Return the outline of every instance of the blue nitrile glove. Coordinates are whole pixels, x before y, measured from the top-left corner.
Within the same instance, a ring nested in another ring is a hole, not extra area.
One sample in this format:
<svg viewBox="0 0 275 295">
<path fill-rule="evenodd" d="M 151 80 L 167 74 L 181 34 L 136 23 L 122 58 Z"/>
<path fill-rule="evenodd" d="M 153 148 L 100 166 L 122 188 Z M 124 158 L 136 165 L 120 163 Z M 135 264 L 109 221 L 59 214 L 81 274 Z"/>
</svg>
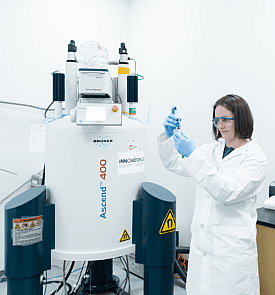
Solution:
<svg viewBox="0 0 275 295">
<path fill-rule="evenodd" d="M 185 157 L 189 157 L 196 148 L 194 143 L 192 139 L 187 136 L 186 136 L 182 131 L 180 135 L 179 132 L 174 132 L 173 138 L 174 140 L 174 144 L 176 149 L 181 155 Z"/>
<path fill-rule="evenodd" d="M 171 112 L 172 113 L 168 115 L 164 121 L 163 125 L 165 129 L 164 135 L 165 133 L 166 138 L 170 138 L 174 134 L 174 130 L 176 129 L 178 123 L 177 122 L 177 117 L 175 116 L 175 112 L 176 106 L 173 106 Z"/>
</svg>

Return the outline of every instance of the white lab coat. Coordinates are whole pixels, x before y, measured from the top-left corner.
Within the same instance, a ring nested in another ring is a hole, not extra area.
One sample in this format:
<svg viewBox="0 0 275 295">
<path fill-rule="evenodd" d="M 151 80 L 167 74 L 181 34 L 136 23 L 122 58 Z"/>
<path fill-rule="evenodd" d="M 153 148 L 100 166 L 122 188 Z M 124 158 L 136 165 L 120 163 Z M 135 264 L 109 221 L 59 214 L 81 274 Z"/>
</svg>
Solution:
<svg viewBox="0 0 275 295">
<path fill-rule="evenodd" d="M 256 241 L 256 228 L 257 214 L 255 206 L 256 195 L 261 191 L 266 174 L 266 157 L 255 139 L 238 148 L 222 159 L 225 143 L 223 138 L 211 144 L 206 144 L 197 148 L 188 158 L 184 158 L 176 151 L 172 137 L 163 142 L 163 134 L 158 136 L 160 158 L 167 169 L 179 175 L 192 177 L 197 183 L 196 194 L 196 202 L 191 229 L 192 236 L 190 248 L 189 265 L 187 280 L 187 295 L 260 295 L 258 269 L 258 261 Z"/>
</svg>

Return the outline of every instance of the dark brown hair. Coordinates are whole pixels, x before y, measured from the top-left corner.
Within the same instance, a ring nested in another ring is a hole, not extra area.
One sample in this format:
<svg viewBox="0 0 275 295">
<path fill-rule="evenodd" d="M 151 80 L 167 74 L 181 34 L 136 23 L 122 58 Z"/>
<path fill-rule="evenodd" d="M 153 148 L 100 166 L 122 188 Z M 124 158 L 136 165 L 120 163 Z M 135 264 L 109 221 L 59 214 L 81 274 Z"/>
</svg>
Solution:
<svg viewBox="0 0 275 295">
<path fill-rule="evenodd" d="M 251 139 L 253 131 L 253 126 L 254 122 L 252 114 L 248 104 L 243 98 L 237 95 L 230 94 L 223 97 L 216 101 L 215 105 L 213 107 L 213 120 L 215 117 L 215 110 L 218 105 L 222 106 L 233 113 L 235 125 L 235 136 L 241 139 Z M 220 131 L 213 125 L 212 129 L 215 140 L 217 140 L 222 137 Z"/>
</svg>

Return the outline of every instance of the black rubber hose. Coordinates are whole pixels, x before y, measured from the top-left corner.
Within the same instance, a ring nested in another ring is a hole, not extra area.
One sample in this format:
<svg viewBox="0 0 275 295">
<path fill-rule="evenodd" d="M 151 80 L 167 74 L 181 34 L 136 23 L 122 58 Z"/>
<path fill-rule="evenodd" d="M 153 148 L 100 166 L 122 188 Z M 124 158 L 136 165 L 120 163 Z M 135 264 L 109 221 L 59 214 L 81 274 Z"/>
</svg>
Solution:
<svg viewBox="0 0 275 295">
<path fill-rule="evenodd" d="M 74 260 L 71 264 L 69 271 L 66 276 L 65 279 L 66 282 L 71 273 L 75 263 L 75 262 Z M 50 294 L 51 295 L 53 295 L 57 293 L 63 286 L 63 282 L 62 280 L 57 290 Z"/>
</svg>

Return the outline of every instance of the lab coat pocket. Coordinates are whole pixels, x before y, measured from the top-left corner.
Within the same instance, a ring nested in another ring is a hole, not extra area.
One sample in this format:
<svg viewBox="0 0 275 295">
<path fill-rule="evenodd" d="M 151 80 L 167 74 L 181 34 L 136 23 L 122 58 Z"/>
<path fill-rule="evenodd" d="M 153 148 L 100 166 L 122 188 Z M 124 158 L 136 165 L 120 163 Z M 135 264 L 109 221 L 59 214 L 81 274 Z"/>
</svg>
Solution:
<svg viewBox="0 0 275 295">
<path fill-rule="evenodd" d="M 214 254 L 223 259 L 221 260 L 228 262 L 228 263 L 245 261 L 249 255 L 249 251 L 251 243 L 250 235 L 250 231 L 249 227 L 227 226 L 213 226 L 213 236 L 214 250 Z"/>
</svg>

